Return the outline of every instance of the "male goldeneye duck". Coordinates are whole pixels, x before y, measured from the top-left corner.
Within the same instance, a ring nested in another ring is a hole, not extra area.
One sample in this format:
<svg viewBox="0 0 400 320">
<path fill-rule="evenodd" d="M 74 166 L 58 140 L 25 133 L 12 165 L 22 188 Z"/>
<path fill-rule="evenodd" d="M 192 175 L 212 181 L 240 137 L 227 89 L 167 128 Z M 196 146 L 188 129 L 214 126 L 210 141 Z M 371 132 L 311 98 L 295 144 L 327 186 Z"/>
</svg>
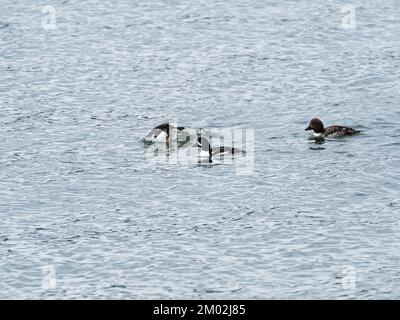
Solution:
<svg viewBox="0 0 400 320">
<path fill-rule="evenodd" d="M 168 123 L 164 123 L 160 125 L 159 125 L 154 128 L 145 136 L 144 141 L 149 143 L 160 142 L 164 142 L 168 144 L 170 144 L 172 139 L 172 130 L 176 130 L 176 134 L 179 135 L 186 128 L 184 127 L 174 127 Z"/>
<path fill-rule="evenodd" d="M 321 120 L 317 118 L 313 118 L 310 122 L 308 127 L 304 130 L 313 130 L 314 136 L 315 136 L 322 139 L 326 137 L 339 137 L 353 135 L 359 133 L 360 131 L 354 129 L 349 127 L 336 125 L 330 126 L 325 128 Z"/>
<path fill-rule="evenodd" d="M 202 137 L 199 136 L 197 140 L 197 146 L 201 148 L 200 157 L 207 157 L 211 160 L 212 156 L 215 155 L 221 155 L 219 156 L 227 155 L 244 154 L 245 152 L 246 151 L 237 148 L 221 146 L 212 148 L 209 142 L 206 138 Z"/>
</svg>

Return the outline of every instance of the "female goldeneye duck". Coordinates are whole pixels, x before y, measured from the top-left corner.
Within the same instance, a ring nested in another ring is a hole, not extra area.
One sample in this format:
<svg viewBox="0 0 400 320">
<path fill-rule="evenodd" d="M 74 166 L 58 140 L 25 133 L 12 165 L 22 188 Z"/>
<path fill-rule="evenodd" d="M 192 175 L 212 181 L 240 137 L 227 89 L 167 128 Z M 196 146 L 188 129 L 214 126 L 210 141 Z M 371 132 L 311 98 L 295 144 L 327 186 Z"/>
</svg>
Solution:
<svg viewBox="0 0 400 320">
<path fill-rule="evenodd" d="M 326 137 L 339 137 L 353 135 L 359 133 L 360 131 L 354 129 L 349 127 L 336 125 L 330 126 L 325 128 L 321 120 L 317 118 L 313 118 L 310 122 L 308 127 L 304 130 L 313 130 L 314 136 L 322 139 Z"/>
<path fill-rule="evenodd" d="M 201 149 L 200 153 L 200 157 L 207 157 L 211 160 L 212 156 L 215 155 L 221 155 L 219 156 L 227 155 L 244 154 L 245 152 L 246 151 L 237 148 L 221 146 L 212 148 L 209 142 L 206 138 L 199 136 L 197 140 L 197 144 Z"/>
<path fill-rule="evenodd" d="M 159 125 L 154 128 L 145 136 L 144 141 L 150 143 L 159 142 L 163 142 L 169 144 L 171 143 L 172 135 L 170 134 L 172 130 L 176 129 L 176 133 L 179 135 L 185 128 L 186 127 L 176 127 L 176 128 L 172 126 L 168 123 L 164 123 L 160 125 Z"/>
</svg>

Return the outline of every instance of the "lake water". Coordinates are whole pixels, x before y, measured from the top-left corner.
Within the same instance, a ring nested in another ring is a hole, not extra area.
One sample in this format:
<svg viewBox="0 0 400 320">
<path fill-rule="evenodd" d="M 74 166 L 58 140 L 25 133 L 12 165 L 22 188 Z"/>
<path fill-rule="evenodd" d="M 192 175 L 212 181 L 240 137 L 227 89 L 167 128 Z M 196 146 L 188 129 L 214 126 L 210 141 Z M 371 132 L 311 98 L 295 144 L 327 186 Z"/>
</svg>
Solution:
<svg viewBox="0 0 400 320">
<path fill-rule="evenodd" d="M 91 0 L 0 1 L 0 299 L 149 299 L 154 298 L 249 299 L 253 298 L 326 299 L 394 299 L 400 297 L 400 75 L 400 8 L 395 0 L 358 1 L 355 7 L 348 1 L 271 0 L 211 1 L 142 1 L 116 0 L 109 3 Z M 153 127 L 168 120 L 192 128 L 241 128 L 254 131 L 254 168 L 245 175 L 238 174 L 235 164 L 207 165 L 150 162 L 141 138 Z M 363 130 L 361 136 L 328 140 L 323 144 L 315 144 L 304 129 L 312 117 L 319 117 L 327 124 L 344 124 Z"/>
</svg>

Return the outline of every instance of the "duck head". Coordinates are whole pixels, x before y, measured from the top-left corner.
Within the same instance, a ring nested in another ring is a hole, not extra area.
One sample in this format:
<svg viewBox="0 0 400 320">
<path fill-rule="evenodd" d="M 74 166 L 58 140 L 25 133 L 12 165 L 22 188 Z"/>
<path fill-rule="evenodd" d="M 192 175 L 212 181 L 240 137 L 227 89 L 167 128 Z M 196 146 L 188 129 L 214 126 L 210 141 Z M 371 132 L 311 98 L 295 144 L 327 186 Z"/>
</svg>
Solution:
<svg viewBox="0 0 400 320">
<path fill-rule="evenodd" d="M 324 133 L 324 126 L 321 120 L 317 118 L 312 118 L 314 119 L 311 119 L 309 124 L 307 128 L 305 129 L 306 131 L 311 130 L 313 130 L 315 134 L 320 134 Z"/>
</svg>

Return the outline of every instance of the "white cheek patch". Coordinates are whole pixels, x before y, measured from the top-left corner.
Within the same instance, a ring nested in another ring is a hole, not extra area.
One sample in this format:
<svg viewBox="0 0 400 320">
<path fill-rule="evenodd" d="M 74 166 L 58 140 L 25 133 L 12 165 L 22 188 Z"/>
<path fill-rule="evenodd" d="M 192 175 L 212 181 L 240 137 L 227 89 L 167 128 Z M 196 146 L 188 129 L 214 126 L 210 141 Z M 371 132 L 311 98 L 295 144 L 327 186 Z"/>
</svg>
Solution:
<svg viewBox="0 0 400 320">
<path fill-rule="evenodd" d="M 155 138 L 153 134 L 154 140 L 154 141 L 159 142 L 165 142 L 167 138 L 167 134 L 163 131 L 161 131 Z"/>
<path fill-rule="evenodd" d="M 154 129 L 145 137 L 145 141 L 152 142 L 152 143 L 157 142 L 165 142 L 167 137 L 167 135 L 165 131 L 158 129 Z"/>
</svg>

